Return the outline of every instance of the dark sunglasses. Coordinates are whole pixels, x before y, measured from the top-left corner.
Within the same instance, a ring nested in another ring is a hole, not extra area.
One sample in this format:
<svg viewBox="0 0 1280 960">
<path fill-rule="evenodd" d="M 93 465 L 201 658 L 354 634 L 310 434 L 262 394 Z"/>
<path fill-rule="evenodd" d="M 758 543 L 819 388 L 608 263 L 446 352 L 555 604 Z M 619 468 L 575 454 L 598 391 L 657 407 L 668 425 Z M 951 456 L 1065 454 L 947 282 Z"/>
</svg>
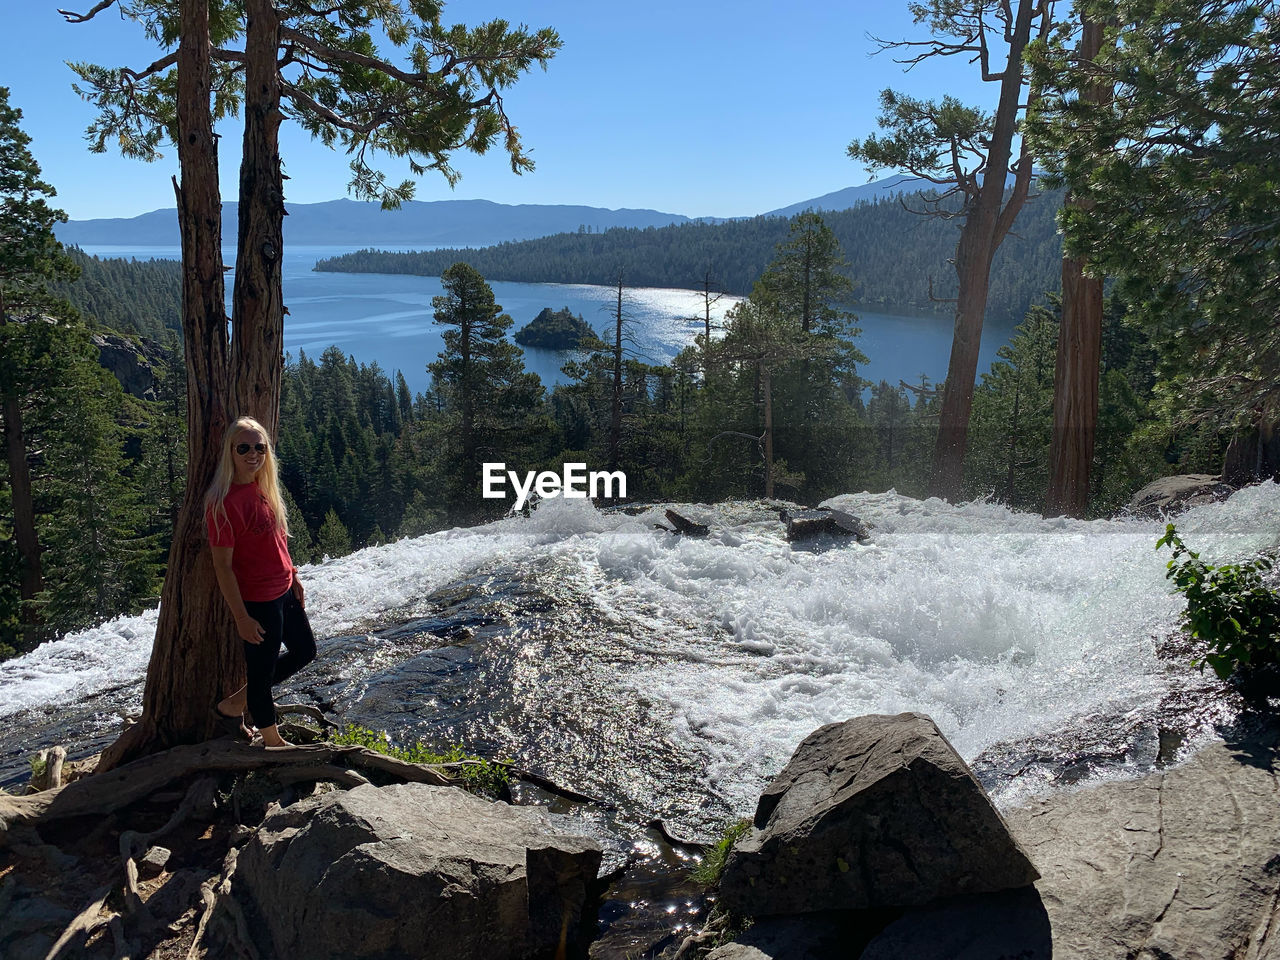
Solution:
<svg viewBox="0 0 1280 960">
<path fill-rule="evenodd" d="M 251 444 L 242 442 L 236 445 L 235 450 L 237 454 L 242 456 L 248 454 L 251 449 L 260 454 L 265 454 L 268 448 L 266 443 Z"/>
</svg>

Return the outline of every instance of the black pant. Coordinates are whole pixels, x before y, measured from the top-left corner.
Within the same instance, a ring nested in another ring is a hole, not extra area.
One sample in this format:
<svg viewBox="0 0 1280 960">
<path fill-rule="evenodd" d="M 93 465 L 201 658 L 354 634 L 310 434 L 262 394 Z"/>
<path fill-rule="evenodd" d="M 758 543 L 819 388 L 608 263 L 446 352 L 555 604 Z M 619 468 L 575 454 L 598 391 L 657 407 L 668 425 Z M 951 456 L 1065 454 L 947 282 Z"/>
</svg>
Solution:
<svg viewBox="0 0 1280 960">
<path fill-rule="evenodd" d="M 265 635 L 259 644 L 244 643 L 247 678 L 247 698 L 249 711 L 255 726 L 261 729 L 276 724 L 276 713 L 270 688 L 295 673 L 315 658 L 316 648 L 314 636 L 304 610 L 290 590 L 272 602 L 244 602 L 248 614 L 261 625 Z M 279 656 L 282 643 L 288 650 L 284 656 Z"/>
</svg>

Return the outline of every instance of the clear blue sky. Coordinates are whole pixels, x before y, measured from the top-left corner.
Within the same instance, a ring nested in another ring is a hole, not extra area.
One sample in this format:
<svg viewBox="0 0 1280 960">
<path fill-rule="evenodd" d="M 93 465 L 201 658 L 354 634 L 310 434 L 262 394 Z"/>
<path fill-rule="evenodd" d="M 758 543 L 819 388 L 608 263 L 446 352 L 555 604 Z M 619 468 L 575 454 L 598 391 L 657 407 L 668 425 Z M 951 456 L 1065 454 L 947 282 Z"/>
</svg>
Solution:
<svg viewBox="0 0 1280 960">
<path fill-rule="evenodd" d="M 495 17 L 558 29 L 565 46 L 545 71 L 528 74 L 505 98 L 538 167 L 532 174 L 512 175 L 500 148 L 483 157 L 458 154 L 454 163 L 464 176 L 454 191 L 437 173 L 419 180 L 418 200 L 482 198 L 505 203 L 556 203 L 649 208 L 692 216 L 744 217 L 868 181 L 868 173 L 844 155 L 848 140 L 875 131 L 879 90 L 886 86 L 932 98 L 948 92 L 990 110 L 997 85 L 978 82 L 973 67 L 956 58 L 904 71 L 886 54 L 870 57 L 875 45 L 868 35 L 921 39 L 925 29 L 913 25 L 904 3 L 883 4 L 866 0 L 792 0 L 788 3 L 760 0 L 657 0 L 641 5 L 582 0 L 456 0 L 445 8 L 445 22 L 475 23 Z M 154 164 L 89 153 L 82 136 L 94 113 L 71 89 L 73 75 L 63 61 L 78 60 L 140 68 L 160 55 L 136 26 L 110 10 L 81 26 L 64 23 L 56 8 L 89 9 L 93 0 L 1 0 L 4 10 L 0 49 L 0 85 L 8 86 L 45 177 L 58 191 L 58 204 L 74 219 L 127 216 L 174 205 L 170 178 L 177 166 L 171 148 Z M 287 123 L 281 139 L 290 202 L 317 202 L 345 196 L 348 171 L 345 155 L 327 149 Z M 222 127 L 221 177 L 224 199 L 235 199 L 240 135 L 233 121 Z M 403 178 L 406 168 L 393 162 L 383 167 Z"/>
</svg>

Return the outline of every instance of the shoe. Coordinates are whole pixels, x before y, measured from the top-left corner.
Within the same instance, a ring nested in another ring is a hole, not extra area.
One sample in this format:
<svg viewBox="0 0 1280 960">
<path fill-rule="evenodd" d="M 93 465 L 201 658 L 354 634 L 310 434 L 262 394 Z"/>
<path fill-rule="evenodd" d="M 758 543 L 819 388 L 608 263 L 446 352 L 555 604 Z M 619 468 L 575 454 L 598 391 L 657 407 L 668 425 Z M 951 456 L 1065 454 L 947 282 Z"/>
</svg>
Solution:
<svg viewBox="0 0 1280 960">
<path fill-rule="evenodd" d="M 236 717 L 225 715 L 215 705 L 211 710 L 215 719 L 217 728 L 222 731 L 223 735 L 229 736 L 240 742 L 248 743 L 252 741 L 252 733 L 245 727 L 242 716 Z"/>
</svg>

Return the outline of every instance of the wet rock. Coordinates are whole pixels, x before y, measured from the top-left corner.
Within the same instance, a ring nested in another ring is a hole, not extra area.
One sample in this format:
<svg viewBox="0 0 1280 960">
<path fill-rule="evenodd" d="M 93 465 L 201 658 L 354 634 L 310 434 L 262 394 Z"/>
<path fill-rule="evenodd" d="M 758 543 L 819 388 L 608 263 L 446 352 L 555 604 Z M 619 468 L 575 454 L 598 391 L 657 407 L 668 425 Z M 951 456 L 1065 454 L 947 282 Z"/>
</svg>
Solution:
<svg viewBox="0 0 1280 960">
<path fill-rule="evenodd" d="M 1032 883 L 1039 876 L 1025 852 L 1012 837 L 978 781 L 928 717 L 907 712 L 896 716 L 872 715 L 822 727 L 807 738 L 759 800 L 752 830 L 730 853 L 721 882 L 721 903 L 736 913 L 756 916 L 921 905 L 951 896 L 1016 888 Z"/>
<path fill-rule="evenodd" d="M 383 787 L 366 786 L 307 799 L 270 813 L 240 855 L 234 893 L 256 911 L 277 958 L 448 957 L 463 960 L 501 960 L 553 953 L 564 935 L 571 949 L 594 923 L 594 901 L 587 901 L 601 860 L 601 847 L 593 840 L 556 831 L 544 810 L 489 803 L 455 788 L 408 784 Z"/>
<path fill-rule="evenodd" d="M 823 536 L 854 537 L 861 542 L 869 538 L 869 530 L 864 522 L 854 515 L 846 511 L 825 507 L 814 510 L 785 510 L 780 516 L 786 526 L 786 540 L 797 541 L 814 539 Z"/>
<path fill-rule="evenodd" d="M 1177 475 L 1158 479 L 1148 484 L 1135 493 L 1125 508 L 1127 513 L 1150 519 L 1155 519 L 1196 506 L 1214 502 L 1227 498 L 1234 490 L 1217 475 Z"/>
<path fill-rule="evenodd" d="M 709 535 L 709 526 L 693 521 L 677 513 L 671 509 L 666 509 L 664 513 L 667 520 L 673 525 L 675 532 L 686 536 L 703 537 Z"/>
</svg>

